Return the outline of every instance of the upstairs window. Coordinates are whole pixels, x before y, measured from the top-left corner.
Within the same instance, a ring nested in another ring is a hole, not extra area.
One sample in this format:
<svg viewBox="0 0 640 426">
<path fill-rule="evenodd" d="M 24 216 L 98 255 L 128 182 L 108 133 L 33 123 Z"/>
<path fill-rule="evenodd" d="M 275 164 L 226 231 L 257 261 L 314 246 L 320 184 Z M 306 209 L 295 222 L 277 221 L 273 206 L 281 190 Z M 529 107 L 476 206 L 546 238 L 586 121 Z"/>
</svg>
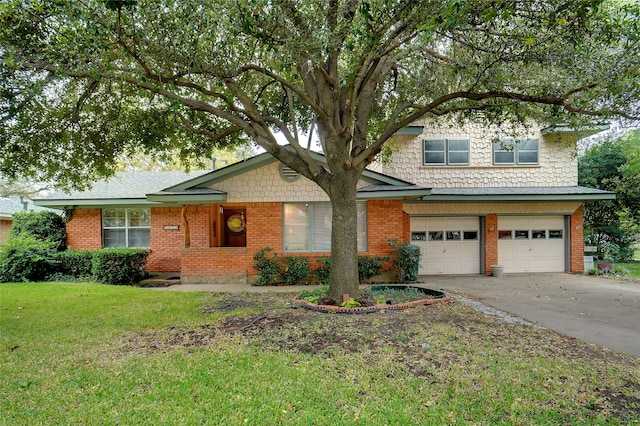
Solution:
<svg viewBox="0 0 640 426">
<path fill-rule="evenodd" d="M 423 162 L 424 165 L 469 165 L 469 140 L 443 139 L 439 140 L 423 140 L 423 149 L 424 153 Z"/>
<path fill-rule="evenodd" d="M 102 210 L 103 242 L 103 247 L 115 247 L 146 248 L 150 247 L 150 210 L 145 208 L 107 208 Z"/>
<path fill-rule="evenodd" d="M 539 160 L 539 143 L 537 139 L 528 139 L 517 143 L 513 140 L 505 140 L 493 143 L 493 163 L 496 165 L 519 165 L 538 164 Z"/>
</svg>

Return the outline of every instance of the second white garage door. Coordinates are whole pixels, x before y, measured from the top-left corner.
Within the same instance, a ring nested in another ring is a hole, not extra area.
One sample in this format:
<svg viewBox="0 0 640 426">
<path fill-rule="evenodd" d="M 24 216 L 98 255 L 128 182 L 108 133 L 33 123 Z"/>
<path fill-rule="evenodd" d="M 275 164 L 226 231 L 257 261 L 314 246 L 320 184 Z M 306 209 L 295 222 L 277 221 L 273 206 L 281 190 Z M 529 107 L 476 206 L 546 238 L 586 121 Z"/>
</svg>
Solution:
<svg viewBox="0 0 640 426">
<path fill-rule="evenodd" d="M 504 273 L 529 272 L 563 272 L 565 268 L 565 247 L 564 216 L 533 216 L 529 217 L 515 216 L 498 216 L 498 263 L 504 265 Z"/>
<path fill-rule="evenodd" d="M 411 243 L 420 247 L 422 255 L 419 268 L 419 274 L 476 274 L 480 272 L 480 246 L 479 217 L 413 217 L 411 221 Z"/>
</svg>

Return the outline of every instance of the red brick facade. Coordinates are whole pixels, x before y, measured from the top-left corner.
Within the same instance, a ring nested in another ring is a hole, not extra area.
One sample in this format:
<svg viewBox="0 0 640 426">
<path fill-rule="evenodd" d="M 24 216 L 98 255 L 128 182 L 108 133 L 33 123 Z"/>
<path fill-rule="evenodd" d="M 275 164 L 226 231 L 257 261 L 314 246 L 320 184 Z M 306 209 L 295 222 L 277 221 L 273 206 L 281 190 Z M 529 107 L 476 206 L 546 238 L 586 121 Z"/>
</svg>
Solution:
<svg viewBox="0 0 640 426">
<path fill-rule="evenodd" d="M 180 272 L 183 282 L 211 282 L 214 276 L 216 282 L 250 282 L 257 272 L 252 268 L 254 254 L 263 247 L 271 247 L 276 255 L 287 256 L 283 251 L 283 202 L 253 202 L 244 204 L 235 204 L 195 206 L 186 206 L 185 211 L 190 237 L 190 247 L 185 249 L 185 226 L 182 215 L 182 207 L 151 207 L 151 227 L 150 231 L 151 245 L 147 268 L 151 272 Z M 380 256 L 389 255 L 393 249 L 389 244 L 389 240 L 408 241 L 410 232 L 410 217 L 403 210 L 402 200 L 370 200 L 367 204 L 368 238 L 368 249 L 363 255 Z M 67 242 L 72 249 L 100 249 L 102 245 L 101 209 L 75 209 L 72 220 L 67 223 Z M 243 208 L 246 212 L 247 247 L 221 247 L 220 224 L 220 208 Z M 583 272 L 583 214 L 581 207 L 570 216 L 570 272 Z M 498 249 L 497 214 L 487 214 L 485 218 L 484 241 L 484 274 L 491 275 L 491 265 L 498 263 Z M 313 269 L 317 266 L 316 258 L 330 255 L 326 252 L 295 253 L 308 258 Z"/>
<path fill-rule="evenodd" d="M 498 264 L 498 220 L 496 214 L 489 214 L 485 216 L 485 226 L 484 233 L 485 247 L 484 270 L 485 275 L 492 275 L 491 265 L 495 265 Z"/>
<path fill-rule="evenodd" d="M 102 222 L 101 209 L 75 209 L 72 214 L 72 219 L 66 224 L 67 240 L 67 244 L 70 249 L 77 250 L 97 250 L 102 248 Z"/>
<path fill-rule="evenodd" d="M 584 246 L 583 223 L 583 207 L 581 206 L 570 216 L 570 272 L 575 273 L 580 273 L 584 271 Z"/>
<path fill-rule="evenodd" d="M 12 220 L 8 219 L 0 219 L 0 243 L 2 243 L 8 241 L 9 237 L 9 233 L 12 227 Z"/>
</svg>

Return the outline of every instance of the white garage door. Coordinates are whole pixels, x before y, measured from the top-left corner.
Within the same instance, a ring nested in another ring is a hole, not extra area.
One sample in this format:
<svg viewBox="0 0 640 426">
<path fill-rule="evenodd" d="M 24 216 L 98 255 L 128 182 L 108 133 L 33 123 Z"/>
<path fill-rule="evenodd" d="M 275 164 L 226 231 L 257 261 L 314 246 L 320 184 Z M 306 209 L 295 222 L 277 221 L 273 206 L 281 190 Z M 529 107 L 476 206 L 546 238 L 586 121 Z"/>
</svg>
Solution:
<svg viewBox="0 0 640 426">
<path fill-rule="evenodd" d="M 419 274 L 476 274 L 480 272 L 480 246 L 479 217 L 413 217 L 411 221 L 411 235 L 412 243 L 420 247 L 422 255 L 419 268 Z"/>
<path fill-rule="evenodd" d="M 565 268 L 565 245 L 564 218 L 560 216 L 514 217 L 498 216 L 498 263 L 504 266 L 504 272 L 563 272 Z"/>
</svg>

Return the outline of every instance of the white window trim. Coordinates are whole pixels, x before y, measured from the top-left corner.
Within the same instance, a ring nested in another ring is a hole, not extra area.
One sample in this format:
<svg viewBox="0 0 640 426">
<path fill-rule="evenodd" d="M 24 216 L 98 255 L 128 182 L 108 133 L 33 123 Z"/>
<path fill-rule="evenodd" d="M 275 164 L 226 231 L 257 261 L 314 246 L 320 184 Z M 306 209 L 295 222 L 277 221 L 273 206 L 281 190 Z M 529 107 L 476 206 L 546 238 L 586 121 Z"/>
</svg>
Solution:
<svg viewBox="0 0 640 426">
<path fill-rule="evenodd" d="M 471 155 L 470 150 L 470 139 L 423 139 L 422 144 L 422 166 L 466 166 L 470 164 L 470 159 Z M 439 151 L 427 151 L 425 146 L 428 141 L 444 141 L 444 162 L 440 163 L 426 163 L 426 152 L 441 152 Z M 464 163 L 460 162 L 455 162 L 453 164 L 450 160 L 450 152 L 466 152 L 467 156 L 467 162 Z M 450 150 L 449 145 L 449 141 L 463 141 L 467 143 L 467 149 L 463 151 L 461 150 Z"/>
<path fill-rule="evenodd" d="M 536 162 L 526 162 L 520 161 L 520 152 L 534 152 L 534 150 L 520 150 L 520 143 L 516 143 L 516 141 L 511 139 L 507 139 L 492 143 L 492 161 L 493 165 L 499 166 L 508 165 L 540 165 L 540 139 L 526 139 L 529 140 L 537 140 L 537 149 L 535 150 L 536 154 L 537 160 Z M 500 152 L 513 152 L 513 162 L 496 162 L 496 153 Z M 501 145 L 512 145 L 514 149 L 495 149 Z"/>
<path fill-rule="evenodd" d="M 103 208 L 101 212 L 102 228 L 103 233 L 102 238 L 102 246 L 110 248 L 150 248 L 151 243 L 149 242 L 149 246 L 131 246 L 130 242 L 129 231 L 131 229 L 145 229 L 149 230 L 149 241 L 150 241 L 150 234 L 151 226 L 129 226 L 129 214 L 130 210 L 151 210 L 144 208 L 127 208 L 112 207 L 108 208 Z M 114 246 L 105 246 L 104 235 L 104 230 L 121 230 L 124 229 L 125 233 L 125 241 L 126 245 L 124 247 Z M 125 215 L 124 226 L 105 226 L 104 221 L 104 211 L 109 209 L 116 210 L 125 210 Z"/>
<path fill-rule="evenodd" d="M 283 246 L 283 251 L 289 253 L 302 253 L 325 252 L 331 251 L 329 249 L 316 249 L 314 239 L 313 225 L 314 223 L 314 215 L 313 210 L 315 205 L 328 205 L 331 203 L 325 202 L 311 202 L 307 203 L 301 202 L 292 202 L 290 203 L 284 203 L 282 208 L 283 220 L 282 226 L 283 226 L 282 242 Z M 308 245 L 306 249 L 288 249 L 286 243 L 286 229 L 287 225 L 286 221 L 285 210 L 287 205 L 305 205 L 308 207 L 307 226 L 307 237 Z M 368 251 L 368 211 L 366 202 L 358 202 L 358 206 L 364 206 L 364 222 L 360 227 L 364 230 L 363 247 L 359 245 L 357 249 L 359 253 Z"/>
</svg>

